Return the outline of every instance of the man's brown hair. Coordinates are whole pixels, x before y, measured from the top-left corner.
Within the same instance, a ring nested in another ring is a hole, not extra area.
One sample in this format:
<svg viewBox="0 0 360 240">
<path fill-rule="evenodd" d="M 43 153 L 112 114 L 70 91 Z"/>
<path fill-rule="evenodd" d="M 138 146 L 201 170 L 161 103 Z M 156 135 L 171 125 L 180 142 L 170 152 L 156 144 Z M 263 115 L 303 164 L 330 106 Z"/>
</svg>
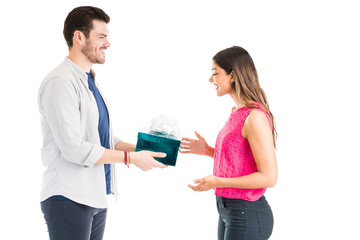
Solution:
<svg viewBox="0 0 360 240">
<path fill-rule="evenodd" d="M 110 17 L 101 9 L 96 7 L 88 6 L 82 6 L 73 9 L 68 15 L 64 23 L 64 27 L 63 34 L 69 49 L 73 46 L 73 35 L 76 30 L 83 32 L 86 38 L 88 38 L 91 30 L 93 27 L 93 23 L 92 25 L 93 20 L 97 20 L 102 21 L 106 23 L 110 23 Z"/>
</svg>

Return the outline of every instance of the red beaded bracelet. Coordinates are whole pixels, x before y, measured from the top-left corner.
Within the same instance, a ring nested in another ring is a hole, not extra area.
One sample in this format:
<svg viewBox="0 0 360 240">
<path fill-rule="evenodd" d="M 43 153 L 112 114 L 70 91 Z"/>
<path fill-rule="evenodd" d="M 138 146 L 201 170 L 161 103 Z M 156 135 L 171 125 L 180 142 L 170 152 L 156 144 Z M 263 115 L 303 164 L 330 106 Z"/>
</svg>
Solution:
<svg viewBox="0 0 360 240">
<path fill-rule="evenodd" d="M 128 151 L 129 160 L 128 158 L 129 161 L 127 163 L 127 167 L 129 168 L 131 162 L 130 157 L 130 153 Z"/>
<path fill-rule="evenodd" d="M 126 166 L 128 161 L 127 160 L 127 153 L 129 152 L 125 151 L 124 152 L 124 163 Z"/>
</svg>

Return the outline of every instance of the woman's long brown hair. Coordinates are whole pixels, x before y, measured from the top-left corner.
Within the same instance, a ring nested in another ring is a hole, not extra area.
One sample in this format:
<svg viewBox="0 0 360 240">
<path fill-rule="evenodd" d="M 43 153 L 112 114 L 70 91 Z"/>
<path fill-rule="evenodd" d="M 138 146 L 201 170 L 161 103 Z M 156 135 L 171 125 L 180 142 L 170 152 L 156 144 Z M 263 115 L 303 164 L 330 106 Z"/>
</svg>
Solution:
<svg viewBox="0 0 360 240">
<path fill-rule="evenodd" d="M 252 104 L 252 102 L 257 102 L 262 106 L 263 110 L 267 112 L 271 120 L 272 126 L 272 130 L 274 147 L 276 147 L 275 142 L 277 135 L 274 118 L 270 110 L 269 106 L 264 90 L 260 86 L 257 73 L 254 62 L 248 52 L 244 49 L 238 46 L 234 46 L 223 50 L 219 52 L 213 57 L 213 61 L 220 67 L 228 74 L 232 73 L 235 81 L 233 82 L 232 87 L 235 91 L 240 101 L 247 103 L 244 105 L 248 108 L 260 108 L 257 106 Z M 251 102 L 248 102 L 248 98 Z"/>
</svg>

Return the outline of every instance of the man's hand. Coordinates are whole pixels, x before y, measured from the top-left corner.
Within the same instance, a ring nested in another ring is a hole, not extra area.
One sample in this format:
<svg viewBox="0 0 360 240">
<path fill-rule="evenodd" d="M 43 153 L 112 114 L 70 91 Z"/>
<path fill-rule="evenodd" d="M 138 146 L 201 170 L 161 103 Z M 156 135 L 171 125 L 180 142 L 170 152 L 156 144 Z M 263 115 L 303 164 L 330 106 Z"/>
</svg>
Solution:
<svg viewBox="0 0 360 240">
<path fill-rule="evenodd" d="M 167 166 L 154 159 L 154 157 L 158 157 L 162 158 L 167 157 L 165 153 L 154 152 L 148 151 L 140 151 L 138 152 L 130 152 L 130 163 L 132 163 L 139 168 L 144 171 L 150 170 L 157 167 L 162 168 L 166 168 Z"/>
</svg>

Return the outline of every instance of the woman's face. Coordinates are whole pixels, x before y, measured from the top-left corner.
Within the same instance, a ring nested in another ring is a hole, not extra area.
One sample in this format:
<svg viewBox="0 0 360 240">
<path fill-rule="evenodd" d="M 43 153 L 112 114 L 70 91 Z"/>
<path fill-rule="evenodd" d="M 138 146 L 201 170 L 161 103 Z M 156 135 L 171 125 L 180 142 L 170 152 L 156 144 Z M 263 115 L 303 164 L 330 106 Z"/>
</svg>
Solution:
<svg viewBox="0 0 360 240">
<path fill-rule="evenodd" d="M 221 68 L 213 61 L 212 64 L 212 74 L 209 80 L 209 82 L 213 83 L 214 84 L 217 95 L 218 96 L 223 96 L 227 94 L 233 93 L 234 91 L 231 86 L 233 81 L 232 74 L 231 72 L 229 75 L 225 72 L 225 70 Z"/>
</svg>

